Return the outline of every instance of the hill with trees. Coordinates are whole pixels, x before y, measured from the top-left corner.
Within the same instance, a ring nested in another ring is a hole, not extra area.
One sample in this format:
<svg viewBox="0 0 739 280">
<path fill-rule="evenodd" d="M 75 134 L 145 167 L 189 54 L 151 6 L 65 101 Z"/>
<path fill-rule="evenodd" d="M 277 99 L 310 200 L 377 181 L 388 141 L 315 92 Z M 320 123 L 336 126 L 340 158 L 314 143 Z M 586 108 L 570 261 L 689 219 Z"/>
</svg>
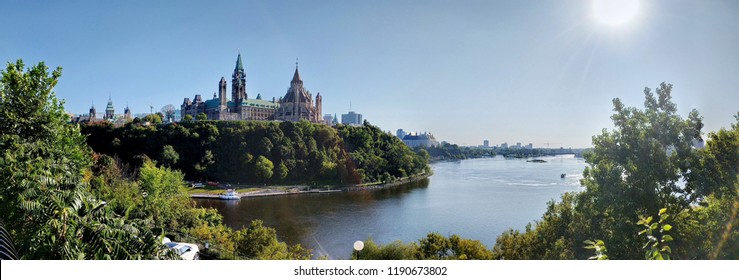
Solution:
<svg viewBox="0 0 739 280">
<path fill-rule="evenodd" d="M 105 122 L 82 126 L 82 133 L 88 135 L 87 142 L 95 152 L 118 157 L 123 161 L 137 165 L 141 164 L 143 155 L 171 168 L 181 170 L 190 180 L 206 180 L 258 184 L 353 184 L 379 182 L 385 182 L 429 171 L 428 158 L 411 150 L 398 139 L 367 123 L 360 127 L 339 125 L 335 127 L 306 122 L 228 121 L 189 121 L 149 126 L 134 122 L 117 129 Z"/>
</svg>

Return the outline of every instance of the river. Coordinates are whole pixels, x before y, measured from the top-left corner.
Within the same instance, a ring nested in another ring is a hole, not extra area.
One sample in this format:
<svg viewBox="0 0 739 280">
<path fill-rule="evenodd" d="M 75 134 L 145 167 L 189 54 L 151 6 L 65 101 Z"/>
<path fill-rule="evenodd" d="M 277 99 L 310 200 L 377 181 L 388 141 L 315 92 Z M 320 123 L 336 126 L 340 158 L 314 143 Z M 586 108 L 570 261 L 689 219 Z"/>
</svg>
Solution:
<svg viewBox="0 0 739 280">
<path fill-rule="evenodd" d="M 350 257 L 353 242 L 371 237 L 377 243 L 385 244 L 397 240 L 408 242 L 418 240 L 430 232 L 438 232 L 444 235 L 457 234 L 464 238 L 480 240 L 491 249 L 497 236 L 509 228 L 523 230 L 527 224 L 541 217 L 548 201 L 559 198 L 562 193 L 582 190 L 579 184 L 585 164 L 583 159 L 570 156 L 542 157 L 547 163 L 527 162 L 523 159 L 507 159 L 499 157 L 434 163 L 432 167 L 434 174 L 428 179 L 402 186 L 384 190 L 246 198 L 239 201 L 227 201 L 200 199 L 196 202 L 202 206 L 215 208 L 223 215 L 225 224 L 235 229 L 241 229 L 254 219 L 262 219 L 266 226 L 275 227 L 280 239 L 290 244 L 300 243 L 312 249 L 315 256 L 326 256 L 330 259 L 346 259 Z M 562 173 L 567 173 L 566 178 L 559 178 Z"/>
</svg>

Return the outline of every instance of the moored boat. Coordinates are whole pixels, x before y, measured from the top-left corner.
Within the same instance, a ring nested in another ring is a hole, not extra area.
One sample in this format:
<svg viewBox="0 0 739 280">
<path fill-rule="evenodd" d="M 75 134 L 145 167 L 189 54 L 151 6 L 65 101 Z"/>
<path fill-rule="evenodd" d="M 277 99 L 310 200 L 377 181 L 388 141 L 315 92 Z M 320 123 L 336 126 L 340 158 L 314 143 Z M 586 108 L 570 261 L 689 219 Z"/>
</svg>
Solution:
<svg viewBox="0 0 739 280">
<path fill-rule="evenodd" d="M 226 192 L 218 196 L 219 199 L 226 200 L 237 200 L 241 198 L 238 194 L 234 189 L 228 189 Z"/>
</svg>

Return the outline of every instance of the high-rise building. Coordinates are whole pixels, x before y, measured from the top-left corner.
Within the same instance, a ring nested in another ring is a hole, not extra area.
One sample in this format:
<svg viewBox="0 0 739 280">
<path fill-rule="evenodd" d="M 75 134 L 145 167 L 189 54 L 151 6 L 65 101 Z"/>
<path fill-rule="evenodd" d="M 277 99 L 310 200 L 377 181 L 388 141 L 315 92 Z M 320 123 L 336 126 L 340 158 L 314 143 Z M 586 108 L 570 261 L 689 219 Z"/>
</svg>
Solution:
<svg viewBox="0 0 739 280">
<path fill-rule="evenodd" d="M 342 114 L 341 124 L 358 125 L 362 125 L 363 121 L 362 118 L 362 114 L 358 114 L 353 111 L 350 111 L 346 114 Z"/>
<path fill-rule="evenodd" d="M 484 148 L 488 148 L 489 146 L 489 140 L 484 140 L 483 142 L 483 146 Z"/>
</svg>

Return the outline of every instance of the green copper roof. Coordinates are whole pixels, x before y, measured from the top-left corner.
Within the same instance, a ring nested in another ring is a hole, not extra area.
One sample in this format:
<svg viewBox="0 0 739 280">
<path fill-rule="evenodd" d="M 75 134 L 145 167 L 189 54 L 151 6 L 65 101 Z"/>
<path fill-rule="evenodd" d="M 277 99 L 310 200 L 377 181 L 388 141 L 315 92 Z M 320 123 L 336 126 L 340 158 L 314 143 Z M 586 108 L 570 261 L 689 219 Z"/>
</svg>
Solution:
<svg viewBox="0 0 739 280">
<path fill-rule="evenodd" d="M 280 106 L 276 103 L 274 103 L 270 101 L 254 99 L 247 99 L 249 100 L 245 100 L 242 102 L 242 106 L 262 107 L 265 108 L 277 108 Z"/>
<path fill-rule="evenodd" d="M 242 59 L 240 54 L 239 52 L 236 64 L 236 69 L 239 70 L 243 71 L 244 70 L 242 62 Z"/>
<path fill-rule="evenodd" d="M 112 100 L 109 100 L 106 107 L 106 110 L 113 110 L 114 108 L 112 102 Z"/>
</svg>

